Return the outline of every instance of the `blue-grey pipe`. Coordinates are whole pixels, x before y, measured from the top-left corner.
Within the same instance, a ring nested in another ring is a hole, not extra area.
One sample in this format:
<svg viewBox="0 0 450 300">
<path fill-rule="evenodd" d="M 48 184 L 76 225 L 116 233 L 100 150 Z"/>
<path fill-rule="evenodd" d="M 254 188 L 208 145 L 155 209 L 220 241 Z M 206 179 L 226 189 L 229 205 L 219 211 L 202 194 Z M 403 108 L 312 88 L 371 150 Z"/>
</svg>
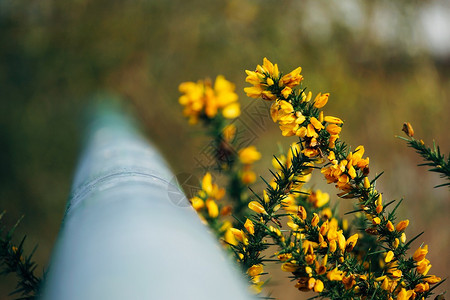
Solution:
<svg viewBox="0 0 450 300">
<path fill-rule="evenodd" d="M 193 209 L 187 204 L 187 200 L 173 181 L 174 176 L 156 149 L 139 134 L 130 120 L 116 109 L 104 107 L 95 111 L 87 131 L 85 148 L 78 166 L 62 227 L 60 231 L 43 288 L 42 299 L 48 300 L 151 299 L 252 299 L 244 280 L 213 236 L 201 222 Z"/>
</svg>

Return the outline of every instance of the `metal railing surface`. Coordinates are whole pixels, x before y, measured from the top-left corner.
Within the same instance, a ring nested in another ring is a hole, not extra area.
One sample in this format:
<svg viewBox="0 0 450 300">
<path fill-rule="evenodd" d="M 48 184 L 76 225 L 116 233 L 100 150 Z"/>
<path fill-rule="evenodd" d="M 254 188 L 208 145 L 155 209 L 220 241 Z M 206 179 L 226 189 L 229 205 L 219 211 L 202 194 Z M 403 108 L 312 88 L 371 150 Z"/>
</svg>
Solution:
<svg viewBox="0 0 450 300">
<path fill-rule="evenodd" d="M 189 205 L 181 205 L 169 197 L 169 190 L 180 190 L 171 182 L 174 177 L 157 150 L 139 134 L 129 117 L 113 106 L 104 106 L 95 110 L 86 131 L 85 149 L 78 166 L 66 212 L 43 287 L 42 299 L 60 300 L 127 299 L 252 299 L 242 277 L 227 257 L 214 237 L 200 221 L 194 210 Z M 188 203 L 181 191 L 183 204 Z"/>
</svg>

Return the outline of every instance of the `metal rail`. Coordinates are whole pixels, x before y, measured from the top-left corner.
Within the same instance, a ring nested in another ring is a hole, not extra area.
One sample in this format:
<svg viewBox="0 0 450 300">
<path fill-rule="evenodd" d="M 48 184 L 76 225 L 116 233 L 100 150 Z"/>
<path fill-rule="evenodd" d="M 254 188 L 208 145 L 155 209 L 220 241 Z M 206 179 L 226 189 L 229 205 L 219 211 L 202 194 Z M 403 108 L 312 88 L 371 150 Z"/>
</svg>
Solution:
<svg viewBox="0 0 450 300">
<path fill-rule="evenodd" d="M 186 204 L 187 200 L 177 186 L 171 183 L 174 177 L 157 150 L 141 136 L 129 118 L 111 105 L 94 109 L 86 134 L 85 149 L 78 166 L 66 212 L 44 285 L 42 299 L 56 300 L 145 299 L 253 299 L 248 293 L 243 279 L 226 256 L 218 243 L 201 222 L 192 208 Z M 169 196 L 169 190 L 179 192 L 181 203 Z"/>
</svg>

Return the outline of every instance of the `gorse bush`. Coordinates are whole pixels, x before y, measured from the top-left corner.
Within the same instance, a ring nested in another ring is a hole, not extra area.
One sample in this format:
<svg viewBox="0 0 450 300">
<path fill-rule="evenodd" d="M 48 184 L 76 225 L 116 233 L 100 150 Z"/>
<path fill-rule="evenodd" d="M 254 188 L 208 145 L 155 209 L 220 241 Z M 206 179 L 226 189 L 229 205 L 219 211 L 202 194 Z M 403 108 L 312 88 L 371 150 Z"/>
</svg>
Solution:
<svg viewBox="0 0 450 300">
<path fill-rule="evenodd" d="M 243 90 L 255 101 L 271 101 L 270 117 L 279 126 L 282 136 L 297 138 L 288 151 L 273 156 L 270 180 L 262 178 L 267 187 L 262 191 L 254 191 L 249 185 L 255 182 L 257 177 L 251 166 L 262 157 L 254 146 L 240 148 L 236 136 L 237 128 L 229 121 L 239 116 L 240 110 L 234 85 L 219 75 L 214 83 L 209 80 L 182 83 L 179 88 L 182 95 L 179 100 L 191 124 L 202 123 L 214 144 L 217 169 L 228 177 L 226 190 L 213 183 L 211 172 L 204 175 L 199 193 L 190 200 L 193 207 L 216 234 L 226 248 L 231 250 L 254 291 L 259 293 L 267 277 L 263 267 L 276 261 L 295 281 L 295 287 L 302 291 L 314 291 L 318 297 L 336 299 L 424 299 L 430 297 L 437 286 L 443 282 L 439 277 L 429 274 L 431 265 L 427 258 L 428 246 L 423 244 L 415 248 L 412 257 L 407 254 L 412 244 L 421 234 L 407 240 L 406 231 L 410 220 L 397 220 L 396 211 L 402 201 L 385 201 L 375 185 L 381 174 L 374 176 L 370 173 L 369 158 L 364 156 L 364 146 L 360 145 L 354 148 L 342 141 L 340 137 L 344 122 L 340 118 L 324 114 L 323 109 L 330 97 L 329 93 L 318 93 L 315 97 L 302 86 L 303 78 L 300 67 L 284 75 L 275 64 L 264 58 L 263 64 L 257 66 L 255 71 L 247 71 L 246 81 L 252 85 Z M 314 171 L 320 171 L 328 183 L 336 185 L 340 199 L 354 199 L 355 209 L 345 215 L 353 215 L 352 222 L 336 213 L 330 206 L 330 195 L 305 186 Z M 408 136 L 408 144 L 419 152 L 437 172 L 449 179 L 449 164 L 436 148 L 432 150 L 424 146 L 423 142 L 414 140 L 412 127 L 407 123 L 405 131 Z M 227 201 L 219 200 L 226 195 Z"/>
</svg>

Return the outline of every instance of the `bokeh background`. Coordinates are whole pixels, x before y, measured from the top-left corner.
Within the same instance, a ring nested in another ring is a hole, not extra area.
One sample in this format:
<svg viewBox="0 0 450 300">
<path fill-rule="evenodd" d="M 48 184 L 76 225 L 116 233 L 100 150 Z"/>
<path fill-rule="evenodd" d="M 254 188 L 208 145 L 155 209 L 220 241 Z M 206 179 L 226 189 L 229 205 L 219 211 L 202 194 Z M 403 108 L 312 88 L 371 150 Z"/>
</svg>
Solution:
<svg viewBox="0 0 450 300">
<path fill-rule="evenodd" d="M 254 69 L 266 56 L 286 72 L 302 65 L 305 86 L 314 92 L 330 92 L 331 96 L 325 112 L 340 117 L 346 121 L 342 136 L 350 145 L 364 144 L 374 173 L 385 172 L 377 186 L 386 199 L 405 199 L 399 211 L 400 218 L 410 218 L 409 237 L 425 230 L 420 240 L 430 245 L 431 273 L 446 278 L 449 273 L 449 224 L 450 200 L 448 188 L 432 188 L 443 182 L 437 174 L 426 172 L 426 168 L 416 166 L 422 160 L 394 135 L 400 135 L 403 122 L 412 122 L 417 135 L 429 145 L 435 138 L 444 153 L 449 153 L 450 71 L 450 3 L 446 1 L 279 0 L 169 1 L 140 0 L 130 1 L 106 0 L 0 0 L 0 210 L 7 210 L 6 222 L 11 225 L 24 214 L 17 236 L 28 234 L 26 248 L 31 250 L 35 244 L 40 245 L 35 253 L 39 274 L 47 264 L 59 229 L 78 156 L 82 148 L 83 111 L 96 90 L 109 90 L 121 94 L 142 125 L 142 131 L 159 147 L 176 174 L 196 170 L 196 159 L 207 141 L 199 136 L 200 127 L 190 128 L 181 114 L 182 109 L 178 103 L 178 83 L 222 74 L 235 83 L 246 118 L 254 100 L 244 96 L 245 69 Z M 254 141 L 263 154 L 263 160 L 256 166 L 261 174 L 267 174 L 272 153 L 277 153 L 277 142 L 287 145 L 291 140 L 282 138 L 275 124 L 265 121 L 263 129 L 253 130 Z M 307 295 L 299 293 L 288 280 L 276 277 L 267 287 L 267 291 L 280 299 L 301 299 Z M 6 295 L 13 289 L 14 277 L 0 278 L 0 299 L 13 299 Z M 333 187 L 327 186 L 319 176 L 314 179 L 316 186 L 328 191 L 337 201 Z M 342 201 L 342 212 L 351 205 Z M 445 283 L 439 291 L 448 290 L 449 284 Z"/>
</svg>

